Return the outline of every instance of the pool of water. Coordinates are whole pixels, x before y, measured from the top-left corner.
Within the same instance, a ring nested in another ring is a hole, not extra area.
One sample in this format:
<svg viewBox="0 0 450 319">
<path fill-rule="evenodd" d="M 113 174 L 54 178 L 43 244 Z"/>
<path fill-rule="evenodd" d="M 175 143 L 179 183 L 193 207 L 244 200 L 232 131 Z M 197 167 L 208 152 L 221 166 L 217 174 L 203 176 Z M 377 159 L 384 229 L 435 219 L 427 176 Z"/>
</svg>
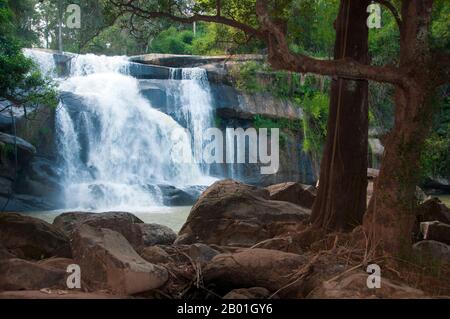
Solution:
<svg viewBox="0 0 450 319">
<path fill-rule="evenodd" d="M 177 232 L 179 231 L 186 220 L 188 216 L 192 206 L 182 206 L 178 207 L 151 207 L 144 210 L 136 211 L 129 211 L 146 223 L 155 223 L 167 226 Z M 67 211 L 58 210 L 59 211 L 30 212 L 26 213 L 21 213 L 33 217 L 39 218 L 51 224 L 55 218 L 59 215 Z"/>
</svg>

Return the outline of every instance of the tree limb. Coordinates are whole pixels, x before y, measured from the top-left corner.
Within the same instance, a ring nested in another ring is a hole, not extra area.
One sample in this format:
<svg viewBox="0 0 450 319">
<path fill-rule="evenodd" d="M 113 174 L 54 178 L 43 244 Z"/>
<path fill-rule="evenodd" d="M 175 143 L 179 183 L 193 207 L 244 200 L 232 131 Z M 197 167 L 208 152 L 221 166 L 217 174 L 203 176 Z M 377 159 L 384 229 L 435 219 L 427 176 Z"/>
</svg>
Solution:
<svg viewBox="0 0 450 319">
<path fill-rule="evenodd" d="M 223 16 L 213 15 L 206 15 L 195 13 L 191 16 L 177 16 L 169 12 L 157 11 L 150 11 L 135 5 L 133 0 L 122 2 L 118 0 L 112 0 L 110 1 L 120 9 L 134 14 L 145 19 L 166 18 L 183 23 L 191 23 L 195 21 L 200 21 L 217 23 L 227 25 L 241 30 L 247 34 L 260 39 L 266 43 L 269 49 L 269 62 L 274 68 L 303 73 L 313 73 L 322 75 L 335 76 L 351 79 L 365 79 L 380 82 L 386 82 L 399 85 L 403 84 L 404 78 L 402 72 L 397 67 L 391 66 L 385 66 L 381 67 L 362 64 L 350 58 L 346 58 L 335 60 L 322 60 L 313 58 L 299 54 L 293 54 L 290 50 L 287 41 L 286 36 L 277 24 L 272 21 L 269 16 L 267 0 L 256 0 L 256 11 L 261 27 L 257 29 L 247 24 Z"/>
<path fill-rule="evenodd" d="M 392 14 L 394 17 L 399 28 L 401 29 L 402 25 L 402 20 L 398 11 L 394 5 L 388 0 L 376 0 L 374 1 L 382 5 L 388 9 Z"/>
<path fill-rule="evenodd" d="M 293 54 L 289 49 L 285 34 L 281 30 L 270 18 L 268 13 L 267 0 L 257 0 L 257 5 L 256 9 L 259 20 L 266 32 L 270 34 L 269 45 L 269 60 L 275 67 L 303 73 L 312 73 L 324 75 L 337 76 L 352 79 L 366 79 L 381 82 L 386 82 L 394 84 L 402 84 L 403 78 L 402 74 L 398 68 L 391 66 L 387 66 L 381 67 L 362 64 L 350 58 L 346 58 L 335 60 L 321 60 L 298 54 Z"/>
</svg>

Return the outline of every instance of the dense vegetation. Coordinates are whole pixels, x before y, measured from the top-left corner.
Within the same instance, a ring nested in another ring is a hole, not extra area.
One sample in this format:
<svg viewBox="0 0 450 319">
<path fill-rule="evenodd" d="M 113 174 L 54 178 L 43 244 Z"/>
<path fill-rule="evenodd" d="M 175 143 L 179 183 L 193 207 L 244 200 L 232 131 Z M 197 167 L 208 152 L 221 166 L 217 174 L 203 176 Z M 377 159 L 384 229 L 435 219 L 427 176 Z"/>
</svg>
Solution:
<svg viewBox="0 0 450 319">
<path fill-rule="evenodd" d="M 36 65 L 29 59 L 24 56 L 22 52 L 22 48 L 27 41 L 33 41 L 33 35 L 20 28 L 21 22 L 21 17 L 12 9 L 20 11 L 22 10 L 18 3 L 11 7 L 6 0 L 0 0 L 0 97 L 11 101 L 17 106 L 21 105 L 26 106 L 31 104 L 35 105 L 40 104 L 53 106 L 56 102 L 56 93 L 50 80 L 42 76 Z M 0 111 L 5 111 L 10 106 L 7 102 Z"/>
</svg>

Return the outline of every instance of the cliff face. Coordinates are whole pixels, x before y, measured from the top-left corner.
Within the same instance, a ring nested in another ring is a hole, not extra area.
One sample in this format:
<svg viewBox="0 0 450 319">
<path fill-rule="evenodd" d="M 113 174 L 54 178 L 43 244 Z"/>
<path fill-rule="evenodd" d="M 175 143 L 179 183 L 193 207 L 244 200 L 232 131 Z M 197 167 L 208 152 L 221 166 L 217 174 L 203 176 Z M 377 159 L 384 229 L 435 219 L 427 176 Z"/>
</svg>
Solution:
<svg viewBox="0 0 450 319">
<path fill-rule="evenodd" d="M 241 128 L 246 129 L 254 126 L 255 117 L 274 120 L 300 121 L 303 115 L 301 108 L 289 101 L 278 98 L 267 92 L 248 94 L 237 89 L 231 70 L 238 68 L 243 63 L 249 61 L 260 61 L 264 57 L 257 55 L 227 56 L 209 57 L 195 56 L 150 54 L 131 58 L 133 62 L 138 62 L 130 68 L 131 74 L 141 80 L 142 93 L 150 100 L 153 106 L 170 115 L 174 114 L 177 110 L 172 109 L 167 95 L 170 94 L 170 86 L 177 80 L 170 79 L 170 71 L 164 71 L 168 68 L 185 67 L 197 67 L 204 68 L 207 72 L 216 125 L 224 131 L 228 128 Z M 224 174 L 228 177 L 238 179 L 247 183 L 262 185 L 267 185 L 280 182 L 295 181 L 312 184 L 316 181 L 318 164 L 311 156 L 303 151 L 303 132 L 286 129 L 282 129 L 282 137 L 280 145 L 280 167 L 277 174 L 267 175 L 260 175 L 260 164 L 250 164 L 218 165 L 212 167 L 211 172 L 219 176 Z"/>
</svg>

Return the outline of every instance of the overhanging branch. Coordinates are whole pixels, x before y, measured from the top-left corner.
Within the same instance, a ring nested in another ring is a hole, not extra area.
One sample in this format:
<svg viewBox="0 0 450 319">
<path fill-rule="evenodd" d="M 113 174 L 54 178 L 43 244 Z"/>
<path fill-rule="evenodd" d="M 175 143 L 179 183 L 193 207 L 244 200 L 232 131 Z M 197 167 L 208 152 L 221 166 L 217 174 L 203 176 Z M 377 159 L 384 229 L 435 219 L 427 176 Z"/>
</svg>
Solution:
<svg viewBox="0 0 450 319">
<path fill-rule="evenodd" d="M 388 0 L 377 0 L 374 2 L 376 2 L 382 5 L 388 9 L 392 14 L 394 17 L 399 28 L 401 29 L 402 25 L 402 20 L 398 11 L 394 5 Z"/>
</svg>

